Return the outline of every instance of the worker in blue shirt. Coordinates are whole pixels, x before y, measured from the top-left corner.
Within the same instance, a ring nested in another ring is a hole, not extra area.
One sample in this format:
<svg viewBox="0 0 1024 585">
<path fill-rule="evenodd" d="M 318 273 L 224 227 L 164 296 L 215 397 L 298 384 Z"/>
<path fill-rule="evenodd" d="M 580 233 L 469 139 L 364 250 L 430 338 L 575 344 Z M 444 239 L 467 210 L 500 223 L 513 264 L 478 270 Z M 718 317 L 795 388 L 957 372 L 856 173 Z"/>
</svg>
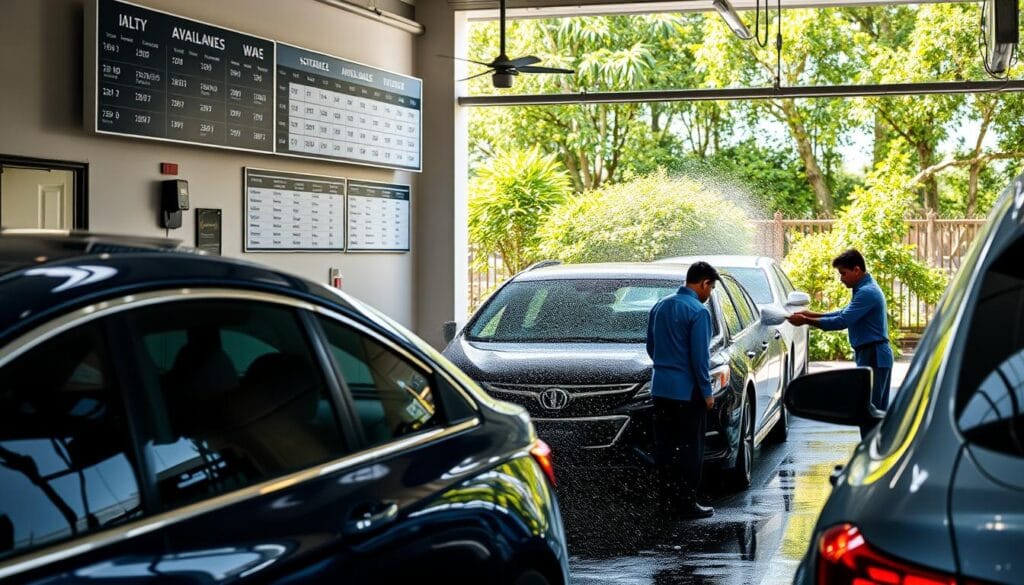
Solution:
<svg viewBox="0 0 1024 585">
<path fill-rule="evenodd" d="M 893 354 L 889 342 L 886 301 L 882 291 L 866 269 L 863 256 L 855 249 L 849 249 L 834 259 L 831 265 L 838 270 L 841 282 L 848 288 L 852 289 L 852 299 L 844 309 L 824 314 L 807 311 L 795 312 L 788 320 L 794 325 L 811 325 L 826 331 L 848 329 L 849 341 L 855 352 L 856 365 L 871 367 L 873 374 L 872 405 L 883 411 L 888 407 Z"/>
<path fill-rule="evenodd" d="M 714 509 L 697 502 L 697 493 L 703 465 L 705 427 L 707 413 L 714 405 L 710 377 L 710 343 L 712 335 L 711 315 L 703 303 L 707 301 L 720 278 L 718 273 L 710 264 L 701 261 L 689 266 L 685 285 L 674 294 L 657 302 L 650 312 L 647 335 L 647 352 L 653 362 L 651 389 L 653 400 L 653 432 L 655 447 L 655 461 L 662 490 L 677 513 L 686 517 L 702 518 L 714 515 Z"/>
</svg>

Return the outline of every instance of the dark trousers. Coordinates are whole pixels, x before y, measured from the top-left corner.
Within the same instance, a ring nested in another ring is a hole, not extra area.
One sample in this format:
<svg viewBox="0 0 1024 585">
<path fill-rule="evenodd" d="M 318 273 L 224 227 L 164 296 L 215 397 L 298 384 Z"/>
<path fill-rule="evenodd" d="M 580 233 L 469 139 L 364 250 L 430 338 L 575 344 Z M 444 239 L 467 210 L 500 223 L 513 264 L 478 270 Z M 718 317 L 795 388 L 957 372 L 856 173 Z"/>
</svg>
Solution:
<svg viewBox="0 0 1024 585">
<path fill-rule="evenodd" d="M 682 401 L 656 397 L 653 400 L 653 432 L 655 447 L 655 461 L 657 468 L 659 483 L 667 495 L 673 498 L 688 499 L 695 498 L 702 474 L 707 407 L 703 401 Z"/>
<path fill-rule="evenodd" d="M 864 366 L 872 368 L 872 384 L 871 403 L 877 409 L 883 411 L 887 410 L 890 401 L 891 367 L 881 367 L 877 365 L 876 343 L 864 348 L 855 349 L 855 361 L 858 366 Z M 875 425 L 861 426 L 861 437 L 863 438 Z"/>
</svg>

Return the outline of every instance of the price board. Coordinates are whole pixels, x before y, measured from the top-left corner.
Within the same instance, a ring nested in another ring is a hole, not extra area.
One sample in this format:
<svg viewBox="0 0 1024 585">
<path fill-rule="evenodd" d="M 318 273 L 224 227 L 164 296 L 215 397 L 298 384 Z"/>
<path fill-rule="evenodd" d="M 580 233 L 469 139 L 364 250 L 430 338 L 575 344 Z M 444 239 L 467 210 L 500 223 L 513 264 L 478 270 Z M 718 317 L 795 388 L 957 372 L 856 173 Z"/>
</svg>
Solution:
<svg viewBox="0 0 1024 585">
<path fill-rule="evenodd" d="M 344 251 L 345 178 L 247 168 L 245 172 L 245 251 Z"/>
<path fill-rule="evenodd" d="M 349 179 L 347 194 L 348 240 L 347 247 L 348 251 L 395 251 L 406 252 L 410 250 L 410 186 Z"/>
</svg>

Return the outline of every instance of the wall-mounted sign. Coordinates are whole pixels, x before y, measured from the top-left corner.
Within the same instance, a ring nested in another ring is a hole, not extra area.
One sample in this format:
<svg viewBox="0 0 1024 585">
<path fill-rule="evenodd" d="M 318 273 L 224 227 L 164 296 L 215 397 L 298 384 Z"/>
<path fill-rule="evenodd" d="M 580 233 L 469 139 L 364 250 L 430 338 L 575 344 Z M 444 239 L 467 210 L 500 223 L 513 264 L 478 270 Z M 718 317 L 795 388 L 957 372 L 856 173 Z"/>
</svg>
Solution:
<svg viewBox="0 0 1024 585">
<path fill-rule="evenodd" d="M 348 179 L 348 241 L 347 250 L 352 251 L 410 251 L 410 186 Z"/>
<path fill-rule="evenodd" d="M 422 82 L 417 79 L 284 44 L 277 43 L 277 113 L 276 148 L 278 153 L 413 170 L 421 170 L 421 120 Z"/>
<path fill-rule="evenodd" d="M 116 0 L 97 0 L 95 70 L 86 74 L 95 76 L 94 128 L 97 132 L 167 140 L 238 149 L 273 152 L 274 45 L 272 41 Z"/>
<path fill-rule="evenodd" d="M 196 226 L 195 230 L 196 248 L 213 255 L 221 255 L 222 251 L 222 211 L 219 209 L 211 209 L 197 208 L 195 212 Z"/>
<path fill-rule="evenodd" d="M 344 251 L 345 238 L 345 178 L 245 168 L 245 251 Z"/>
</svg>

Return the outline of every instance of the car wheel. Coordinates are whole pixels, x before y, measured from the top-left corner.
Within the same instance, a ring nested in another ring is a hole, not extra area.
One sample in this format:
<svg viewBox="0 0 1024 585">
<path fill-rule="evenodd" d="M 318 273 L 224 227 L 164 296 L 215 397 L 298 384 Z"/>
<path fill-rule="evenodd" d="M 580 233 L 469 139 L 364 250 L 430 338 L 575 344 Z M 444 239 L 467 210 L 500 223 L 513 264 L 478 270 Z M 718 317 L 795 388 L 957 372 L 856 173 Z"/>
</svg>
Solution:
<svg viewBox="0 0 1024 585">
<path fill-rule="evenodd" d="M 736 466 L 729 471 L 727 479 L 731 487 L 740 490 L 746 489 L 751 484 L 752 474 L 752 465 L 754 446 L 754 418 L 753 405 L 748 397 L 743 407 L 740 424 L 740 430 L 741 434 L 736 457 Z"/>
<path fill-rule="evenodd" d="M 790 421 L 790 415 L 784 401 L 786 390 L 790 381 L 792 380 L 792 373 L 795 366 L 792 352 L 790 352 L 783 374 L 782 390 L 781 399 L 779 407 L 780 411 L 780 415 L 767 438 L 767 441 L 774 444 L 785 442 L 788 438 L 788 434 Z"/>
<path fill-rule="evenodd" d="M 550 582 L 544 574 L 536 570 L 528 569 L 518 575 L 513 582 L 514 585 L 549 585 Z"/>
</svg>

